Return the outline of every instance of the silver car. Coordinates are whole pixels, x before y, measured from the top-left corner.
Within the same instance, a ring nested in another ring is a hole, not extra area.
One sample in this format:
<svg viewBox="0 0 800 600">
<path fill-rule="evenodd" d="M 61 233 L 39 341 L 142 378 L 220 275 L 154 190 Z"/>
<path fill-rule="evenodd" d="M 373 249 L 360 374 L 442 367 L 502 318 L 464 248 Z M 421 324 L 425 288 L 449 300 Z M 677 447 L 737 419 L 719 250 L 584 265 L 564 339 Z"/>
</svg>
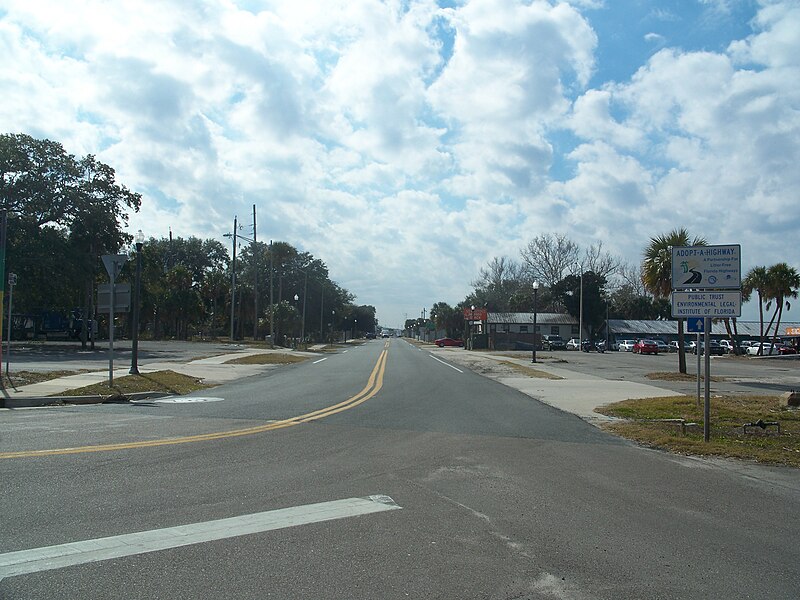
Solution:
<svg viewBox="0 0 800 600">
<path fill-rule="evenodd" d="M 623 352 L 632 352 L 635 344 L 635 340 L 623 340 L 619 342 L 619 351 Z"/>
</svg>

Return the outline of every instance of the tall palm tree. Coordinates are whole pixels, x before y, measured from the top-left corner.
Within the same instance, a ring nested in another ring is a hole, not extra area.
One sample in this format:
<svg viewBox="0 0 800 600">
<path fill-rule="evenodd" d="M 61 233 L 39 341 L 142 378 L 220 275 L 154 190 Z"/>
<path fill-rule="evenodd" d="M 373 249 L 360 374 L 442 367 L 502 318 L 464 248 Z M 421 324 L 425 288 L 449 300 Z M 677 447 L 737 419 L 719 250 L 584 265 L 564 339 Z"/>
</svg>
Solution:
<svg viewBox="0 0 800 600">
<path fill-rule="evenodd" d="M 646 289 L 656 298 L 669 298 L 672 288 L 672 247 L 691 246 L 703 246 L 708 244 L 704 238 L 696 237 L 690 240 L 690 234 L 683 228 L 673 230 L 667 234 L 653 237 L 645 249 L 642 268 L 642 281 Z M 679 371 L 684 374 L 687 372 L 684 345 L 684 336 L 683 319 L 678 319 L 679 357 Z"/>
<path fill-rule="evenodd" d="M 778 335 L 780 323 L 784 306 L 790 311 L 791 306 L 787 298 L 797 298 L 800 285 L 800 275 L 795 269 L 784 262 L 775 264 L 767 269 L 768 295 L 770 301 L 774 300 L 776 304 L 774 312 L 767 330 L 775 323 L 772 343 L 776 344 Z M 769 304 L 767 308 L 769 311 Z"/>
<path fill-rule="evenodd" d="M 760 355 L 762 351 L 765 334 L 764 327 L 764 317 L 763 310 L 769 284 L 769 280 L 766 266 L 758 266 L 751 269 L 745 277 L 742 283 L 742 290 L 743 300 L 749 300 L 754 291 L 757 293 L 759 309 L 760 334 L 758 354 Z"/>
</svg>

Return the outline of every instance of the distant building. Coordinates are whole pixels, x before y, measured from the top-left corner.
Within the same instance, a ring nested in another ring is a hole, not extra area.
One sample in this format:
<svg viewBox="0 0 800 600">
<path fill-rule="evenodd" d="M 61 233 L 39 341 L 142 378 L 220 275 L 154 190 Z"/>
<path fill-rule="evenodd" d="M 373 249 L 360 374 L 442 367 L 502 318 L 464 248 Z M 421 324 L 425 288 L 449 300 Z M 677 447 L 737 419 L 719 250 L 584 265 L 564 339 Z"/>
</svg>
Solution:
<svg viewBox="0 0 800 600">
<path fill-rule="evenodd" d="M 542 335 L 559 335 L 565 340 L 572 338 L 586 339 L 587 329 L 584 322 L 583 335 L 579 335 L 579 320 L 569 314 L 557 313 L 536 313 L 536 331 L 534 332 L 534 313 L 512 313 L 496 312 L 488 313 L 486 323 L 476 324 L 475 332 L 488 333 L 488 344 L 490 349 L 529 349 L 540 340 Z M 610 344 L 626 339 L 660 339 L 667 343 L 678 339 L 677 320 L 630 320 L 612 319 L 599 328 L 597 336 L 600 340 L 608 337 Z M 758 321 L 748 321 L 736 320 L 736 334 L 739 340 L 758 340 L 760 335 L 760 325 Z M 728 338 L 728 333 L 723 321 L 712 322 L 711 338 L 717 340 Z M 794 337 L 787 334 L 789 329 L 800 330 L 800 322 L 781 322 L 779 337 L 787 338 Z M 684 325 L 685 336 L 696 335 L 687 333 Z"/>
</svg>

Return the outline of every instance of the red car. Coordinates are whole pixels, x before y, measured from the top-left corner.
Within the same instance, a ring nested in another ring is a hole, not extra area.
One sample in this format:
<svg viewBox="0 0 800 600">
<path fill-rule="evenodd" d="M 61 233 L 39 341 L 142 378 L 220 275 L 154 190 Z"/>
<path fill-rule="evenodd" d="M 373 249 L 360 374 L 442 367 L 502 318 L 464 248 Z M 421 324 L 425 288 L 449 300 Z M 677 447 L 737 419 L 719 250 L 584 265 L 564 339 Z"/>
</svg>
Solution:
<svg viewBox="0 0 800 600">
<path fill-rule="evenodd" d="M 446 346 L 453 347 L 463 347 L 465 343 L 461 340 L 458 340 L 450 338 L 441 338 L 434 341 L 435 345 L 441 348 Z"/>
<path fill-rule="evenodd" d="M 797 350 L 793 347 L 785 344 L 779 344 L 777 347 L 777 351 L 779 355 L 785 355 L 796 354 Z"/>
<path fill-rule="evenodd" d="M 633 353 L 648 354 L 658 354 L 658 347 L 655 341 L 647 339 L 641 339 L 636 342 L 633 347 Z"/>
</svg>

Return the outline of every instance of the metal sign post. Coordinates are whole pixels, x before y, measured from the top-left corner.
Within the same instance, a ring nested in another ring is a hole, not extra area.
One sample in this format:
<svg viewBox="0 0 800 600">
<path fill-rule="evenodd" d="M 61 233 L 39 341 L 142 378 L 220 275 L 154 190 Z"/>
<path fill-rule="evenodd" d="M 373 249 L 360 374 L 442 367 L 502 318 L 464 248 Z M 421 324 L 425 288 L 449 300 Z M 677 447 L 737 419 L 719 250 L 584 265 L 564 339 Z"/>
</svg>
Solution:
<svg viewBox="0 0 800 600">
<path fill-rule="evenodd" d="M 741 245 L 671 247 L 671 313 L 674 318 L 688 318 L 689 332 L 697 332 L 697 404 L 700 397 L 700 349 L 705 353 L 704 370 L 705 383 L 704 390 L 704 441 L 708 442 L 710 438 L 710 362 L 711 318 L 741 317 Z M 701 347 L 701 331 L 704 341 Z"/>
<path fill-rule="evenodd" d="M 111 290 L 110 299 L 109 330 L 109 387 L 113 387 L 114 338 L 115 298 L 114 288 L 116 276 L 120 273 L 123 266 L 127 260 L 127 255 L 121 254 L 116 255 L 106 255 L 102 256 L 103 263 L 110 277 Z"/>
<path fill-rule="evenodd" d="M 687 319 L 687 333 L 696 333 L 696 373 L 697 385 L 696 406 L 700 407 L 701 389 L 701 360 L 700 355 L 701 333 L 705 331 L 705 319 L 700 317 L 694 317 Z"/>
<path fill-rule="evenodd" d="M 708 442 L 710 438 L 710 350 L 710 341 L 711 319 L 706 317 L 705 322 L 705 347 L 704 374 L 705 378 L 704 393 L 704 441 Z"/>
</svg>

